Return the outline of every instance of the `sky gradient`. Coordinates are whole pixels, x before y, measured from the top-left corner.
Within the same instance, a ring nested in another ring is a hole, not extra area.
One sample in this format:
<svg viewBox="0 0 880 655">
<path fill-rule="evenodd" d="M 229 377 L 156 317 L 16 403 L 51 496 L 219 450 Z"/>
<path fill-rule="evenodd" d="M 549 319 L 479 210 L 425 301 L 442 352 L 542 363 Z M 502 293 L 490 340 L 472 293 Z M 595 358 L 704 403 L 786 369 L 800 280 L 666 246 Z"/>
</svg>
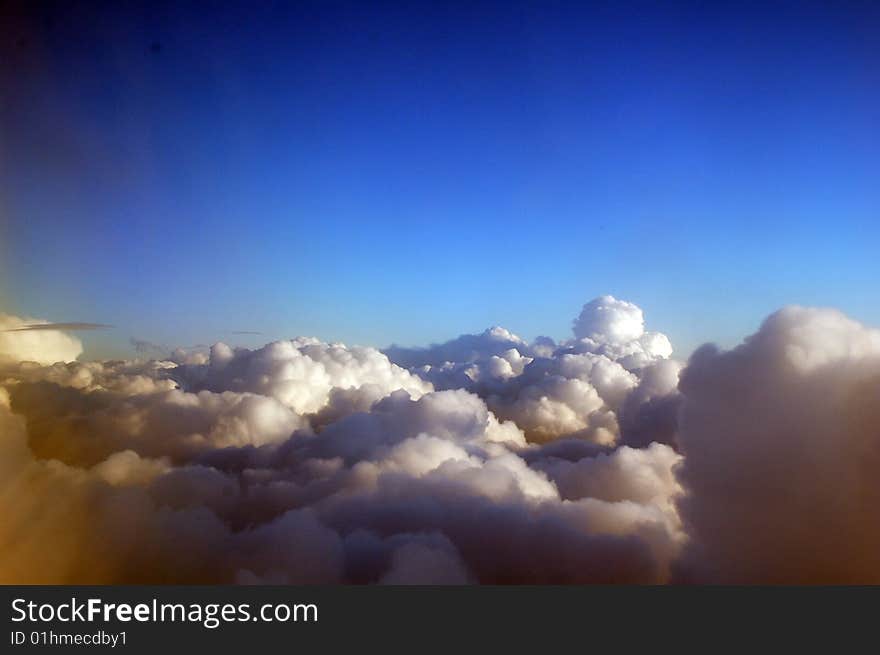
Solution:
<svg viewBox="0 0 880 655">
<path fill-rule="evenodd" d="M 85 333 L 86 355 L 129 354 L 131 336 L 173 346 L 224 341 L 251 345 L 302 334 L 377 346 L 429 343 L 500 324 L 529 339 L 542 334 L 565 339 L 583 302 L 607 292 L 643 307 L 649 328 L 664 331 L 685 354 L 708 337 L 727 345 L 754 331 L 762 318 L 784 304 L 831 305 L 868 324 L 880 324 L 877 289 L 880 194 L 880 7 L 866 3 L 597 3 L 483 3 L 420 5 L 263 2 L 256 8 L 185 8 L 160 2 L 101 12 L 4 10 L 0 85 L 0 310 L 54 321 L 112 323 L 114 331 Z"/>
</svg>

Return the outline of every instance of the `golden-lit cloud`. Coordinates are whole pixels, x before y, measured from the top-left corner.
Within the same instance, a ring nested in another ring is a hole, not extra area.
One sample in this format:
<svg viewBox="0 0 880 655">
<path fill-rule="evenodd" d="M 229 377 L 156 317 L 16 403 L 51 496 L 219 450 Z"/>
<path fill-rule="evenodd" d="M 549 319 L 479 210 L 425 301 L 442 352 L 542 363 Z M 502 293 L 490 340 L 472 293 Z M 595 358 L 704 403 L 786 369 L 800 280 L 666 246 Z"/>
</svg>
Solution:
<svg viewBox="0 0 880 655">
<path fill-rule="evenodd" d="M 30 361 L 46 364 L 51 364 L 58 361 L 67 362 L 75 360 L 82 352 L 82 344 L 77 338 L 66 333 L 56 325 L 46 322 L 39 322 L 31 319 L 0 313 L 0 360 L 23 361 Z"/>
</svg>

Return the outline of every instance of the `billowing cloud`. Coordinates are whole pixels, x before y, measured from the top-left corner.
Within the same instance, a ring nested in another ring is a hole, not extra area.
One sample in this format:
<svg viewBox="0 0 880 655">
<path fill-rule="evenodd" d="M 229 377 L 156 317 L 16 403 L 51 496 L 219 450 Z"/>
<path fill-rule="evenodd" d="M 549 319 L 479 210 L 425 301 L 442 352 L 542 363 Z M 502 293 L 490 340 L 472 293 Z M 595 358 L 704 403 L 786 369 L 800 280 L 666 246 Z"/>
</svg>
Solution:
<svg viewBox="0 0 880 655">
<path fill-rule="evenodd" d="M 770 317 L 756 334 L 728 353 L 706 345 L 686 365 L 673 359 L 667 337 L 647 330 L 637 306 L 606 296 L 584 305 L 571 340 L 537 339 L 531 343 L 500 327 L 425 348 L 376 350 L 301 338 L 249 349 L 216 344 L 208 350 L 178 349 L 168 359 L 89 362 L 8 347 L 0 364 L 0 569 L 1 582 L 171 582 L 445 584 L 485 583 L 872 582 L 880 580 L 880 534 L 873 519 L 880 492 L 873 473 L 880 461 L 880 334 L 829 310 L 787 308 Z M 64 333 L 48 330 L 19 333 L 53 337 Z M 47 351 L 67 342 L 46 341 Z"/>
<path fill-rule="evenodd" d="M 62 328 L 47 322 L 0 313 L 0 361 L 31 361 L 43 364 L 51 364 L 55 362 L 69 362 L 75 360 L 82 352 L 82 343 L 76 338 L 65 333 Z"/>
<path fill-rule="evenodd" d="M 606 295 L 595 299 L 584 305 L 581 314 L 573 321 L 573 331 L 577 339 L 589 339 L 599 343 L 621 344 L 637 340 L 644 332 L 644 318 L 642 310 L 634 304 L 626 301 L 619 300 L 610 295 Z"/>
<path fill-rule="evenodd" d="M 661 333 L 645 331 L 643 312 L 635 305 L 606 295 L 587 303 L 574 323 L 574 339 L 557 343 L 544 336 L 529 343 L 504 328 L 494 327 L 478 335 L 463 335 L 448 342 L 421 349 L 390 348 L 385 351 L 393 362 L 406 367 L 439 389 L 467 389 L 481 396 L 498 416 L 516 422 L 530 441 L 543 442 L 573 436 L 609 445 L 620 441 L 619 415 L 624 401 L 639 384 L 643 374 L 652 379 L 659 376 L 649 370 L 656 364 L 671 361 L 672 347 L 667 337 Z M 674 395 L 674 383 L 662 392 L 649 393 L 646 386 L 627 404 L 628 415 L 647 414 L 641 405 L 650 401 L 658 406 L 664 403 L 658 396 Z M 636 417 L 629 421 L 631 435 L 661 420 L 661 416 L 642 417 L 636 426 Z M 661 439 L 671 443 L 672 436 L 667 434 Z"/>
<path fill-rule="evenodd" d="M 431 385 L 390 362 L 386 356 L 372 348 L 355 347 L 349 348 L 341 344 L 328 344 L 312 338 L 299 338 L 294 340 L 274 342 L 256 350 L 241 348 L 234 349 L 221 342 L 211 347 L 209 359 L 204 364 L 184 364 L 175 369 L 175 377 L 188 388 L 217 391 L 251 392 L 275 398 L 298 413 L 311 413 L 319 411 L 327 404 L 332 389 L 358 389 L 371 385 L 375 388 L 372 399 L 376 400 L 396 389 L 403 389 L 416 396 L 432 390 Z"/>
<path fill-rule="evenodd" d="M 877 521 L 880 493 L 877 475 L 880 455 L 880 331 L 869 329 L 833 310 L 788 307 L 770 316 L 756 333 L 728 353 L 706 345 L 695 353 L 681 377 L 682 404 L 678 440 L 685 457 L 679 475 L 688 494 L 680 500 L 680 508 L 693 540 L 680 565 L 681 579 L 744 583 L 880 583 L 880 525 Z"/>
<path fill-rule="evenodd" d="M 184 349 L 158 360 L 79 362 L 70 357 L 12 355 L 0 366 L 3 467 L 0 481 L 1 541 L 10 555 L 0 573 L 4 582 L 84 582 L 409 583 L 666 581 L 685 538 L 673 502 L 681 490 L 671 471 L 680 457 L 667 445 L 617 451 L 616 413 L 640 380 L 611 357 L 542 338 L 531 344 L 502 328 L 494 328 L 422 350 L 382 352 L 305 338 L 275 342 L 254 350 L 216 344 L 207 351 Z M 563 435 L 571 445 L 552 446 Z"/>
<path fill-rule="evenodd" d="M 465 334 L 442 344 L 434 344 L 426 348 L 406 348 L 398 346 L 390 346 L 385 352 L 391 360 L 400 365 L 409 368 L 429 366 L 441 366 L 447 363 L 467 363 L 485 359 L 494 355 L 500 355 L 513 349 L 526 350 L 527 345 L 525 341 L 505 328 L 499 326 L 495 326 L 478 335 Z"/>
</svg>

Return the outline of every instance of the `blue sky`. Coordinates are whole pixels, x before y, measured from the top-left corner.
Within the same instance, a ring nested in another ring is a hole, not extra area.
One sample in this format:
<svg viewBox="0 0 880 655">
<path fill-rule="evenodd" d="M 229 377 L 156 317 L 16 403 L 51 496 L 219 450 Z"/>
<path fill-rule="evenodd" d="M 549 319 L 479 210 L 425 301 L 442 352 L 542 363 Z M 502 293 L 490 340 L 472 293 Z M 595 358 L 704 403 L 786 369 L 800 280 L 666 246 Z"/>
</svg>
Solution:
<svg viewBox="0 0 880 655">
<path fill-rule="evenodd" d="M 650 329 L 665 331 L 684 354 L 706 339 L 729 345 L 756 328 L 763 316 L 787 303 L 832 305 L 867 323 L 880 324 L 877 290 L 880 271 L 880 7 L 866 3 L 406 3 L 256 3 L 258 8 L 153 3 L 99 12 L 82 8 L 38 14 L 24 8 L 4 21 L 0 153 L 0 310 L 54 320 L 113 323 L 116 330 L 85 335 L 89 354 L 125 352 L 132 336 L 174 346 L 222 340 L 248 345 L 298 333 L 378 346 L 427 343 L 501 324 L 526 337 L 569 337 L 571 321 L 585 301 L 607 292 L 643 306 Z M 239 330 L 260 331 L 266 336 L 230 335 Z"/>
</svg>

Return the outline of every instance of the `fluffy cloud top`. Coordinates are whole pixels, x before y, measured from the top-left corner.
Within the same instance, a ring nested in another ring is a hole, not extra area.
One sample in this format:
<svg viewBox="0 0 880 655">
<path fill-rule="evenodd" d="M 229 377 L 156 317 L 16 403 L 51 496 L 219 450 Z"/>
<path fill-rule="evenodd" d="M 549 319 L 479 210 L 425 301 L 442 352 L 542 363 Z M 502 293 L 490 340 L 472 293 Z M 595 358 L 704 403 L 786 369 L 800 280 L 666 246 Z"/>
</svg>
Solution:
<svg viewBox="0 0 880 655">
<path fill-rule="evenodd" d="M 617 299 L 610 295 L 606 295 L 595 299 L 584 305 L 580 315 L 573 321 L 573 329 L 576 339 L 589 339 L 599 343 L 620 344 L 629 342 L 639 339 L 644 332 L 644 318 L 642 310 L 633 303 Z"/>
<path fill-rule="evenodd" d="M 273 342 L 257 350 L 242 348 L 234 349 L 222 343 L 214 344 L 207 363 L 185 364 L 175 369 L 175 378 L 188 388 L 218 391 L 251 392 L 275 398 L 298 413 L 315 413 L 325 407 L 333 390 L 372 388 L 371 399 L 376 400 L 397 389 L 402 389 L 415 396 L 431 391 L 431 385 L 390 362 L 387 357 L 375 349 L 359 347 L 349 348 L 341 344 L 327 344 L 311 338 L 299 338 L 294 340 Z"/>
<path fill-rule="evenodd" d="M 74 361 L 82 352 L 82 343 L 76 338 L 57 329 L 30 329 L 49 322 L 0 313 L 0 364 L 3 360 L 16 362 L 21 361 L 31 361 L 43 364 Z"/>
<path fill-rule="evenodd" d="M 441 344 L 435 344 L 426 348 L 406 348 L 398 346 L 391 346 L 385 351 L 391 360 L 407 368 L 430 366 L 441 366 L 448 363 L 466 363 L 481 360 L 513 350 L 527 350 L 527 344 L 523 339 L 502 327 L 494 326 L 477 335 L 462 335 L 457 338 Z"/>
</svg>

